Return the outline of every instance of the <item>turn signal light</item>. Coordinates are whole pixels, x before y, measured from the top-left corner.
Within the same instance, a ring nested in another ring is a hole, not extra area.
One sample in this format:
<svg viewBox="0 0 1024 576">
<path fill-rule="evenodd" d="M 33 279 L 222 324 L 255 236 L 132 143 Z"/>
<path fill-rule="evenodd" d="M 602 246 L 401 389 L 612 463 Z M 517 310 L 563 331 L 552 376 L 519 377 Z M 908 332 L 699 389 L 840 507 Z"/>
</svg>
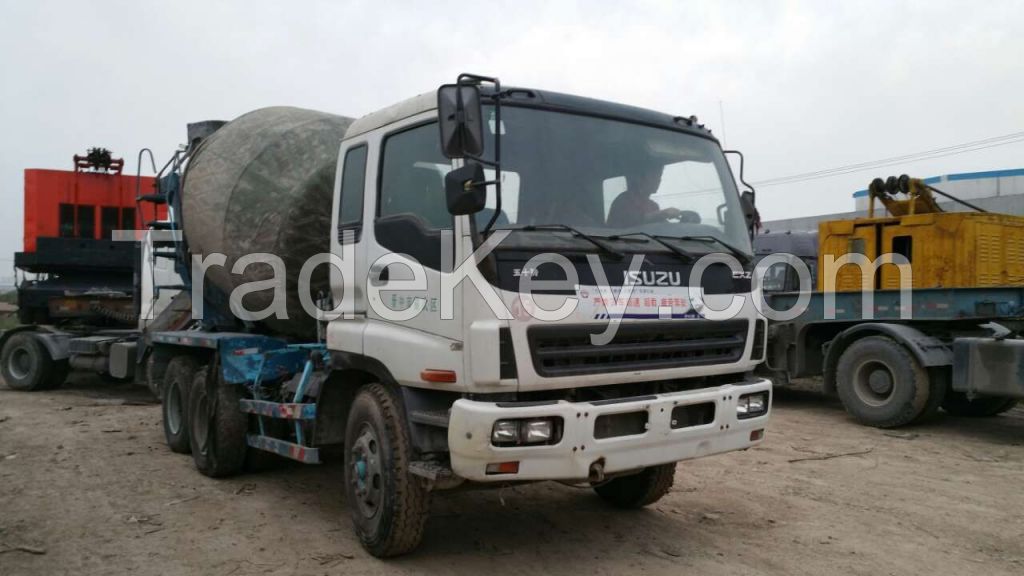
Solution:
<svg viewBox="0 0 1024 576">
<path fill-rule="evenodd" d="M 486 466 L 486 475 L 511 474 L 516 474 L 519 470 L 519 461 L 509 461 L 511 462 L 491 463 Z"/>
</svg>

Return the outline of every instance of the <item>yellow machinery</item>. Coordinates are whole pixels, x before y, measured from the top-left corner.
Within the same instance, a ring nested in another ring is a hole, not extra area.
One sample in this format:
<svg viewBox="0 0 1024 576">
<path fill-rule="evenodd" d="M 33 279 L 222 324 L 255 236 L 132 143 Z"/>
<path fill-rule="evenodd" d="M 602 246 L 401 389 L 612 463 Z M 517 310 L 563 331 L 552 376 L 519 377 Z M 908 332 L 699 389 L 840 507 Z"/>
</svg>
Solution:
<svg viewBox="0 0 1024 576">
<path fill-rule="evenodd" d="M 864 285 L 861 268 L 849 264 L 840 268 L 833 282 L 828 273 L 827 256 L 838 259 L 848 254 L 861 254 L 872 262 L 881 255 L 889 253 L 901 255 L 909 261 L 912 274 L 912 288 L 955 288 L 1024 286 L 1024 217 L 988 213 L 959 199 L 954 200 L 976 210 L 972 212 L 943 212 L 932 192 L 948 196 L 919 180 L 904 175 L 898 178 L 890 177 L 886 182 L 876 178 L 869 187 L 869 213 L 867 218 L 820 222 L 819 227 L 818 286 L 827 291 L 858 291 L 864 288 L 885 289 L 900 289 L 900 271 L 894 264 L 883 264 L 873 278 Z M 876 217 L 875 200 L 881 202 L 888 214 Z"/>
</svg>

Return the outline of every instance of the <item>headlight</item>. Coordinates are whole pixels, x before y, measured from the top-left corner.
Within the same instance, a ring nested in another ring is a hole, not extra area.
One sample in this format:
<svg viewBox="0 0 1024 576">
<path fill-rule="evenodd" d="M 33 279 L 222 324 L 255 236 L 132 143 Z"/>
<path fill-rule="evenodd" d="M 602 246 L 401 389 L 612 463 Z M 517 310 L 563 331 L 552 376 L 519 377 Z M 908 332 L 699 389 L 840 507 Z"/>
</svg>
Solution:
<svg viewBox="0 0 1024 576">
<path fill-rule="evenodd" d="M 548 419 L 536 420 L 526 421 L 524 424 L 523 439 L 526 444 L 540 443 L 547 443 L 552 439 L 554 431 L 553 421 Z"/>
<path fill-rule="evenodd" d="M 768 406 L 768 392 L 758 392 L 740 396 L 737 403 L 737 417 L 741 419 L 757 417 L 766 413 Z"/>
<path fill-rule="evenodd" d="M 559 443 L 561 436 L 561 417 L 547 417 L 545 418 L 508 419 L 496 421 L 493 426 L 491 439 L 494 446 L 546 445 Z"/>
<path fill-rule="evenodd" d="M 492 443 L 496 445 L 513 445 L 519 442 L 519 423 L 515 420 L 500 420 L 495 423 L 492 432 Z"/>
</svg>

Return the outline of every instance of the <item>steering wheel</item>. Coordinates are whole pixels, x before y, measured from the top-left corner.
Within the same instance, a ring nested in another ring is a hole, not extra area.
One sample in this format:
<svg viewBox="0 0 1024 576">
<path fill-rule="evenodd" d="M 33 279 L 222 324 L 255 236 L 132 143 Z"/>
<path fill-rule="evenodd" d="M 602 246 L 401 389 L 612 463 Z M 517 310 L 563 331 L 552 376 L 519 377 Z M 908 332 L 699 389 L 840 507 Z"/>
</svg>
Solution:
<svg viewBox="0 0 1024 576">
<path fill-rule="evenodd" d="M 680 211 L 678 216 L 666 218 L 667 221 L 672 222 L 686 224 L 701 224 L 701 218 L 698 212 L 686 210 L 684 211 Z"/>
</svg>

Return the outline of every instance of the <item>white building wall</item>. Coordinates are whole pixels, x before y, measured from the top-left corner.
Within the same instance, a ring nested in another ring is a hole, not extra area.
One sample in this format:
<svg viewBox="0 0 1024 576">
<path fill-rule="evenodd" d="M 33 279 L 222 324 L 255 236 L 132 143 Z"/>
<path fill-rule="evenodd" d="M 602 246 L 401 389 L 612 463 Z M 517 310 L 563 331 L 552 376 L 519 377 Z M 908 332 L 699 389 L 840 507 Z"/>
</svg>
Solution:
<svg viewBox="0 0 1024 576">
<path fill-rule="evenodd" d="M 974 173 L 955 174 L 925 179 L 927 183 L 943 191 L 968 201 L 975 199 L 992 198 L 1024 194 L 1024 169 L 1016 169 Z M 867 210 L 868 206 L 867 190 L 863 190 L 854 193 L 855 211 Z M 953 202 L 938 195 L 939 204 Z"/>
</svg>

